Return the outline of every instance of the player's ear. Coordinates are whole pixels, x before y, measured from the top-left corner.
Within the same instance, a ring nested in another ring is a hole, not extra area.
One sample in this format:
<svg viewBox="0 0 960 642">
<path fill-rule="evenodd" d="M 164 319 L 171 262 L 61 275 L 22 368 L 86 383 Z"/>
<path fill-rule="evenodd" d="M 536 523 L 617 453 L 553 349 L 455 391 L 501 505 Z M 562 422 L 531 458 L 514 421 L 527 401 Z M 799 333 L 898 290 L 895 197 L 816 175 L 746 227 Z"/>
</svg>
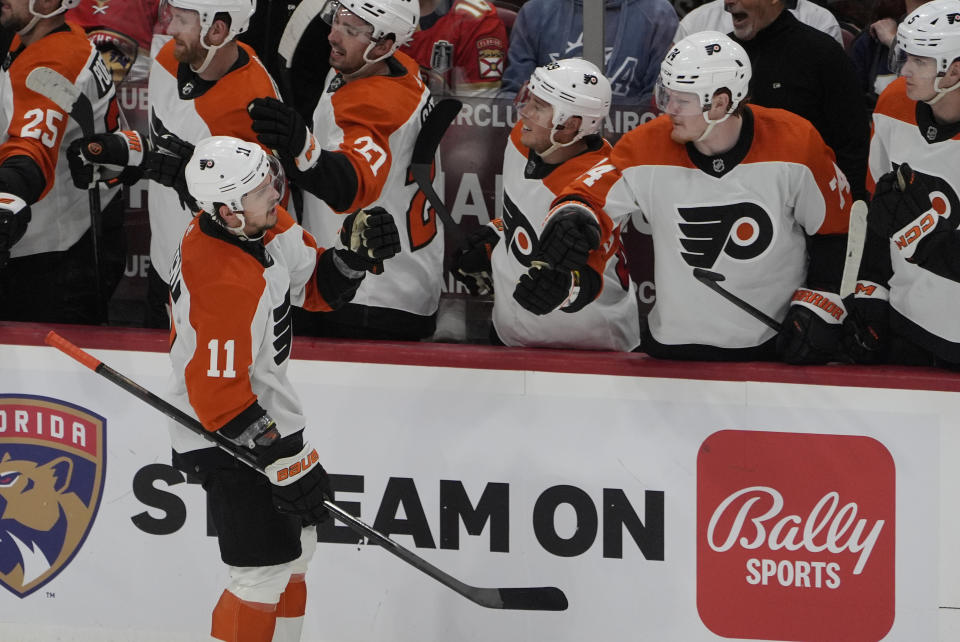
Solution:
<svg viewBox="0 0 960 642">
<path fill-rule="evenodd" d="M 383 38 L 382 38 L 372 50 L 368 57 L 371 59 L 375 59 L 385 55 L 393 46 L 395 41 L 394 38 L 388 36 Z"/>
<path fill-rule="evenodd" d="M 724 89 L 721 89 L 714 93 L 709 114 L 713 120 L 723 117 L 729 110 L 731 103 L 731 97 L 729 91 Z"/>
<path fill-rule="evenodd" d="M 554 139 L 558 142 L 563 143 L 569 142 L 579 132 L 582 122 L 582 118 L 578 116 L 572 116 L 563 123 L 562 129 L 558 130 L 554 135 Z"/>
<path fill-rule="evenodd" d="M 210 26 L 205 38 L 207 44 L 215 46 L 223 44 L 229 38 L 229 27 L 225 21 L 221 19 L 214 19 L 213 23 Z"/>
<path fill-rule="evenodd" d="M 960 82 L 960 58 L 957 58 L 949 65 L 944 77 L 944 82 L 941 82 L 941 88 L 951 87 Z"/>
</svg>

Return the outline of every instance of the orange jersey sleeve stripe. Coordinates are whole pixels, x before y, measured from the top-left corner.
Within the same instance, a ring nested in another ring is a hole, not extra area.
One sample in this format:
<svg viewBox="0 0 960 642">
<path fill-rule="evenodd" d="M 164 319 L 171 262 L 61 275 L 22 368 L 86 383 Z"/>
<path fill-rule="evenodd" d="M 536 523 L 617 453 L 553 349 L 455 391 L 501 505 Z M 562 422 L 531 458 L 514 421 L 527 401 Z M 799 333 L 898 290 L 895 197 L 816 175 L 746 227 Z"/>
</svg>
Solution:
<svg viewBox="0 0 960 642">
<path fill-rule="evenodd" d="M 252 362 L 251 325 L 265 285 L 262 267 L 253 256 L 238 252 L 224 242 L 206 235 L 194 224 L 183 239 L 184 247 L 194 244 L 202 246 L 202 250 L 185 250 L 182 266 L 183 281 L 187 284 L 201 282 L 206 284 L 198 291 L 191 291 L 190 322 L 196 333 L 196 350 L 185 368 L 184 374 L 189 400 L 202 424 L 210 431 L 219 429 L 256 401 L 248 373 Z M 209 270 L 212 264 L 223 277 L 215 280 L 191 278 L 192 273 Z"/>
</svg>

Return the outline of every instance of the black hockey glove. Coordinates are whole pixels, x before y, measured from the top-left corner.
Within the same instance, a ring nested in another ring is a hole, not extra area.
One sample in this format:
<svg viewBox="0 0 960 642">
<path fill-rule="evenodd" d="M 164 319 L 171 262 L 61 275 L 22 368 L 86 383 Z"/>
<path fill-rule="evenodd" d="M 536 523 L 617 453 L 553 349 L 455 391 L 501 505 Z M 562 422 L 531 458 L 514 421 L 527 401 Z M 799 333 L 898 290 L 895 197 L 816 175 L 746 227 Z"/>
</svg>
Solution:
<svg viewBox="0 0 960 642">
<path fill-rule="evenodd" d="M 452 273 L 456 280 L 464 284 L 472 296 L 482 296 L 493 294 L 494 288 L 492 277 L 491 255 L 493 250 L 500 239 L 495 222 L 485 225 L 467 236 L 462 246 L 455 249 L 452 256 Z"/>
<path fill-rule="evenodd" d="M 305 171 L 315 165 L 320 156 L 320 149 L 315 138 L 300 115 L 295 108 L 271 97 L 253 99 L 248 106 L 248 111 L 252 119 L 252 127 L 259 141 L 267 147 L 275 151 L 279 158 L 284 161 L 293 161 L 298 170 Z"/>
<path fill-rule="evenodd" d="M 350 268 L 359 272 L 368 271 L 374 274 L 383 273 L 383 261 L 396 255 L 401 250 L 399 232 L 392 216 L 381 207 L 374 207 L 367 210 L 359 210 L 345 217 L 340 233 L 337 245 L 337 256 Z"/>
<path fill-rule="evenodd" d="M 12 194 L 0 192 L 0 271 L 6 266 L 10 258 L 10 250 L 24 235 L 32 216 L 30 208 L 23 199 Z"/>
<path fill-rule="evenodd" d="M 322 502 L 334 499 L 327 474 L 319 462 L 319 457 L 315 449 L 303 440 L 300 434 L 281 438 L 275 422 L 266 413 L 233 437 L 221 430 L 221 434 L 237 446 L 250 450 L 254 453 L 272 485 L 274 506 L 278 512 L 298 515 L 304 525 L 318 524 L 330 517 Z"/>
<path fill-rule="evenodd" d="M 111 186 L 118 184 L 131 185 L 142 178 L 144 171 L 141 166 L 149 147 L 138 132 L 130 130 L 121 130 L 116 132 L 100 134 L 87 138 L 75 139 L 67 149 L 66 154 L 73 184 L 78 188 L 85 190 L 93 188 L 99 181 Z"/>
<path fill-rule="evenodd" d="M 534 261 L 532 266 L 525 274 L 521 275 L 513 293 L 513 297 L 523 308 L 536 315 L 545 315 L 556 309 L 571 297 L 573 288 L 573 275 L 569 270 L 555 269 L 539 261 Z"/>
<path fill-rule="evenodd" d="M 587 264 L 589 252 L 598 248 L 601 234 L 600 227 L 595 218 L 586 207 L 578 204 L 563 204 L 556 207 L 547 218 L 543 231 L 540 235 L 539 248 L 542 258 L 554 268 L 570 270 L 576 270 Z"/>
<path fill-rule="evenodd" d="M 883 363 L 889 334 L 889 294 L 887 288 L 875 283 L 862 281 L 857 283 L 855 293 L 842 299 L 848 315 L 844 318 L 842 330 L 841 350 L 853 363 L 866 364 Z"/>
<path fill-rule="evenodd" d="M 185 169 L 194 151 L 194 145 L 169 132 L 155 138 L 156 150 L 150 152 L 146 155 L 143 165 L 146 177 L 160 184 L 173 189 L 177 192 L 182 206 L 197 213 L 200 209 L 195 200 L 190 194 L 185 180 Z"/>
<path fill-rule="evenodd" d="M 783 322 L 776 344 L 777 353 L 782 360 L 791 364 L 823 364 L 836 359 L 841 336 L 841 325 L 845 314 L 842 302 L 837 294 L 802 288 L 795 292 L 792 303 Z"/>
<path fill-rule="evenodd" d="M 896 169 L 883 175 L 877 182 L 873 196 L 869 205 L 867 222 L 869 227 L 883 237 L 896 239 L 905 226 L 912 224 L 931 208 L 930 190 L 922 176 L 911 169 L 905 162 Z"/>
</svg>

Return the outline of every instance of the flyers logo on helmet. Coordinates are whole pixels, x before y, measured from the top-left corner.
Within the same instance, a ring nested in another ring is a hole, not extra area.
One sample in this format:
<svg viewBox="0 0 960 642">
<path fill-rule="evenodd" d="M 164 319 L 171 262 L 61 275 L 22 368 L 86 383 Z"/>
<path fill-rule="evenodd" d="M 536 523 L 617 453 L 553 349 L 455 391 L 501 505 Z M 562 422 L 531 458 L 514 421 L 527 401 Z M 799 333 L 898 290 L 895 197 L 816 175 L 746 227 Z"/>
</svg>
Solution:
<svg viewBox="0 0 960 642">
<path fill-rule="evenodd" d="M 0 584 L 20 597 L 25 597 L 48 583 L 61 572 L 78 553 L 89 532 L 98 509 L 104 485 L 106 421 L 103 417 L 81 407 L 51 398 L 27 395 L 0 395 Z"/>
</svg>

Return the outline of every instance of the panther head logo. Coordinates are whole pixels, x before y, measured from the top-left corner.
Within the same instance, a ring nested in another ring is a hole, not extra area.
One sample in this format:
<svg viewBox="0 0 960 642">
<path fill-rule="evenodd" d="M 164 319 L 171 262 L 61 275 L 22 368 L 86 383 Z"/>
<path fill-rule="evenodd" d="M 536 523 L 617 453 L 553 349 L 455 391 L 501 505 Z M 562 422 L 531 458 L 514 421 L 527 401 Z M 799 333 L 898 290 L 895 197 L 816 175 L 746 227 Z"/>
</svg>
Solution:
<svg viewBox="0 0 960 642">
<path fill-rule="evenodd" d="M 104 481 L 105 419 L 76 406 L 48 398 L 23 395 L 0 395 L 0 584 L 22 598 L 46 584 L 62 571 L 78 552 L 90 529 L 99 506 Z"/>
</svg>

